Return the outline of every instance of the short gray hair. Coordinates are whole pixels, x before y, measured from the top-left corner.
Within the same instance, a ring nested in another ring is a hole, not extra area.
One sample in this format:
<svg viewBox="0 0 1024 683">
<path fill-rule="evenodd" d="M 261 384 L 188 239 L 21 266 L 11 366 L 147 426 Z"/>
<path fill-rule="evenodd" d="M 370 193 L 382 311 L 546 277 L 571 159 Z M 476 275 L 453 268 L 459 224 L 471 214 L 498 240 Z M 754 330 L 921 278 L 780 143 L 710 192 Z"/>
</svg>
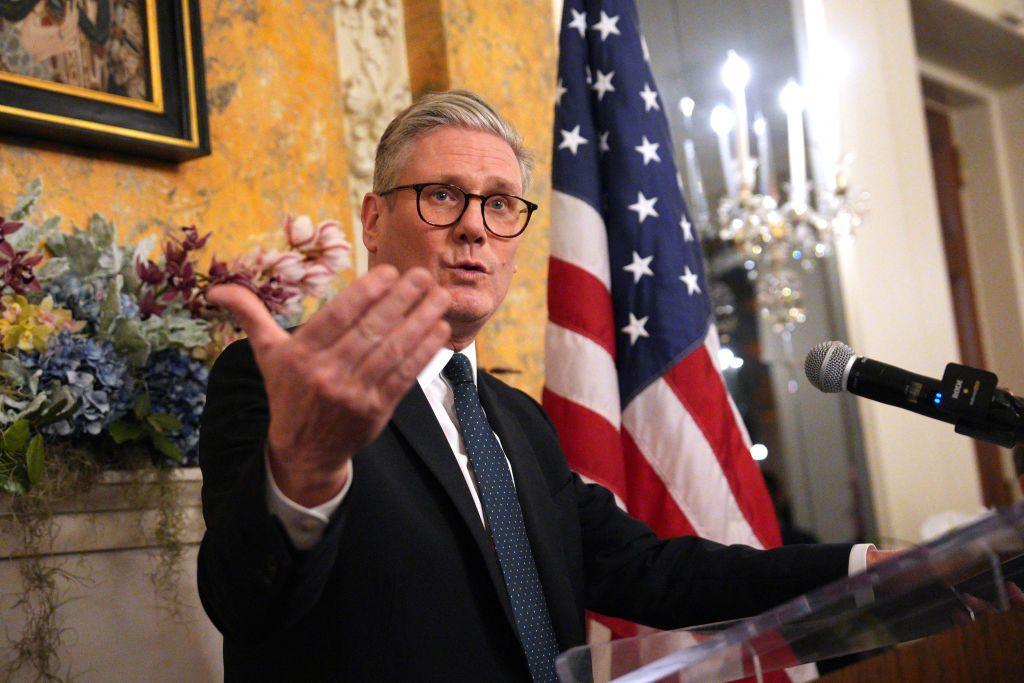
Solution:
<svg viewBox="0 0 1024 683">
<path fill-rule="evenodd" d="M 377 146 L 373 179 L 373 192 L 379 193 L 392 188 L 406 162 L 409 148 L 416 138 L 423 134 L 447 126 L 483 131 L 495 134 L 510 146 L 520 164 L 522 185 L 524 193 L 529 186 L 533 163 L 533 157 L 523 145 L 522 138 L 513 126 L 499 114 L 481 96 L 466 90 L 453 90 L 424 95 L 397 115 L 386 128 Z"/>
</svg>

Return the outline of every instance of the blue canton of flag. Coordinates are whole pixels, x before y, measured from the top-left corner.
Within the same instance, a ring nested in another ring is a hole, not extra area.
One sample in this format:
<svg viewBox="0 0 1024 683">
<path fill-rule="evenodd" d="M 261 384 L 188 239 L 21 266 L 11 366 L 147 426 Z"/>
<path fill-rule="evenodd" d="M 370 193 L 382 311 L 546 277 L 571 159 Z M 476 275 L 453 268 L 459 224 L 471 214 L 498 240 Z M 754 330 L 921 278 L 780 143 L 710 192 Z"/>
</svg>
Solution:
<svg viewBox="0 0 1024 683">
<path fill-rule="evenodd" d="M 711 313 L 700 247 L 679 186 L 665 113 L 650 70 L 646 45 L 640 34 L 635 7 L 631 1 L 568 2 L 569 29 L 561 32 L 553 166 L 553 188 L 587 202 L 603 215 L 607 229 L 612 293 L 616 331 L 616 362 L 622 406 L 705 340 Z"/>
</svg>

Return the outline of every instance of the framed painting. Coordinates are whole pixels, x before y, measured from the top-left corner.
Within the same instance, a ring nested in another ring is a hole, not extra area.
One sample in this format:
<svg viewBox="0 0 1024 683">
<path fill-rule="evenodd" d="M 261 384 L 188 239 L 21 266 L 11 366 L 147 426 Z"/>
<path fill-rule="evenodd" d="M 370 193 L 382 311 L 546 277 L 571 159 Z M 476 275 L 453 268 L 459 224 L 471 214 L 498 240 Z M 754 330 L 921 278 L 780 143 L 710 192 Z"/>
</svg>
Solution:
<svg viewBox="0 0 1024 683">
<path fill-rule="evenodd" d="M 210 153 L 198 0 L 0 0 L 0 131 L 121 152 L 181 161 Z"/>
</svg>

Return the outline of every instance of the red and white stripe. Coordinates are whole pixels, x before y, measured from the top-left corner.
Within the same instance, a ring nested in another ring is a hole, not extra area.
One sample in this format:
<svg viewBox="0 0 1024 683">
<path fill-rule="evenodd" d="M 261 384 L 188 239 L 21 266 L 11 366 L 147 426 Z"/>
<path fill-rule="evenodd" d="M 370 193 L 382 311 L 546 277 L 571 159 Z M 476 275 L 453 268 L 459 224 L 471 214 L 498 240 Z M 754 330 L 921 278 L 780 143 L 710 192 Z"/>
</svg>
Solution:
<svg viewBox="0 0 1024 683">
<path fill-rule="evenodd" d="M 546 380 L 542 402 L 558 429 L 571 467 L 585 478 L 609 488 L 628 512 L 651 526 L 661 537 L 694 534 L 724 543 L 740 543 L 762 548 L 779 545 L 778 526 L 760 473 L 750 454 L 750 441 L 717 367 L 717 335 L 712 325 L 703 344 L 640 393 L 621 411 L 615 361 L 616 336 L 611 295 L 607 234 L 602 216 L 585 202 L 557 191 L 553 192 L 551 248 L 548 286 L 549 321 L 546 332 Z"/>
</svg>

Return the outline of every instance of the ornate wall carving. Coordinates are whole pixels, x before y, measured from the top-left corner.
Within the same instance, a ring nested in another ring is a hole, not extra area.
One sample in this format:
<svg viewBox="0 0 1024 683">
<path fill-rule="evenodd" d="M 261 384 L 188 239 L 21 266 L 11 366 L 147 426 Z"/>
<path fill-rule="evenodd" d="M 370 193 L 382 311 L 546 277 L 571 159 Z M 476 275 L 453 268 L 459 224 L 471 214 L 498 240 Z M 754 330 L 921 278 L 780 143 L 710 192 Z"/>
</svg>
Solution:
<svg viewBox="0 0 1024 683">
<path fill-rule="evenodd" d="M 364 272 L 366 264 L 366 254 L 362 245 L 359 212 L 363 195 L 371 189 L 375 146 L 389 120 L 411 101 L 401 3 L 397 0 L 334 0 L 333 4 L 341 94 L 346 123 L 345 140 L 349 155 L 349 197 L 353 215 L 357 271 Z"/>
</svg>

